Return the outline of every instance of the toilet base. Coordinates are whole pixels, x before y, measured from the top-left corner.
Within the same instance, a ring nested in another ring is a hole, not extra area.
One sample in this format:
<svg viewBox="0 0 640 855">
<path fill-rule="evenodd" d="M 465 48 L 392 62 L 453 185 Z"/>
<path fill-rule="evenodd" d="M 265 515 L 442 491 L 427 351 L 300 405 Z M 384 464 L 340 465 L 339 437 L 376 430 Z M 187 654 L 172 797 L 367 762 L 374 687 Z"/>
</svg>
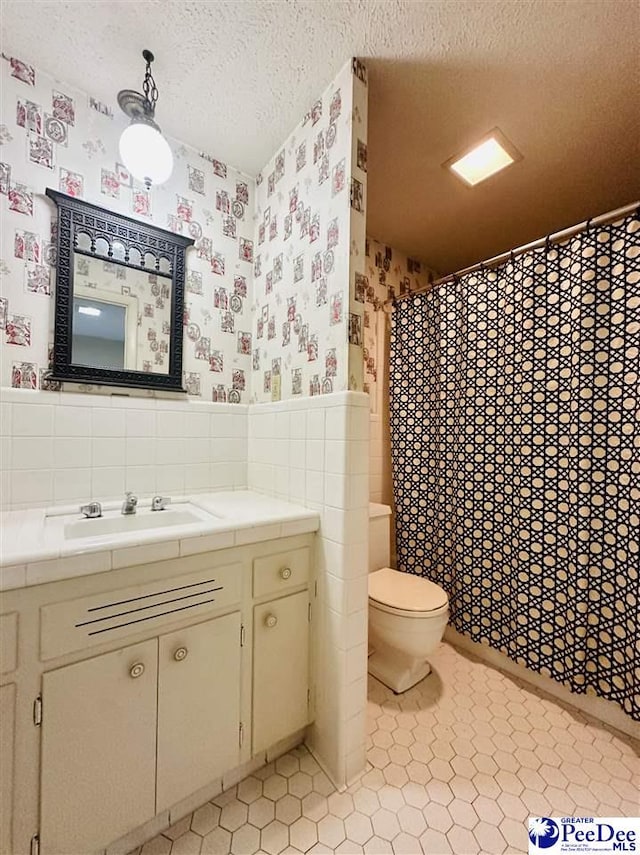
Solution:
<svg viewBox="0 0 640 855">
<path fill-rule="evenodd" d="M 406 692 L 431 673 L 431 667 L 426 660 L 414 659 L 407 656 L 399 651 L 388 648 L 379 647 L 368 657 L 368 672 L 395 693 L 400 694 Z"/>
</svg>

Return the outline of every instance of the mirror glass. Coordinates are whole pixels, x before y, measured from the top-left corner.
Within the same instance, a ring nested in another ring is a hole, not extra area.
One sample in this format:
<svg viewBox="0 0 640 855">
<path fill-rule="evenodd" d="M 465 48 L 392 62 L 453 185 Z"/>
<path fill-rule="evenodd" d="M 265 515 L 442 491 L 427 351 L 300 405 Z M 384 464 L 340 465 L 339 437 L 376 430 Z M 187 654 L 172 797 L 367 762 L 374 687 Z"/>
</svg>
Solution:
<svg viewBox="0 0 640 855">
<path fill-rule="evenodd" d="M 96 368 L 168 374 L 171 327 L 171 277 L 157 273 L 151 273 L 76 252 L 74 256 L 72 350 L 72 364 Z"/>
</svg>

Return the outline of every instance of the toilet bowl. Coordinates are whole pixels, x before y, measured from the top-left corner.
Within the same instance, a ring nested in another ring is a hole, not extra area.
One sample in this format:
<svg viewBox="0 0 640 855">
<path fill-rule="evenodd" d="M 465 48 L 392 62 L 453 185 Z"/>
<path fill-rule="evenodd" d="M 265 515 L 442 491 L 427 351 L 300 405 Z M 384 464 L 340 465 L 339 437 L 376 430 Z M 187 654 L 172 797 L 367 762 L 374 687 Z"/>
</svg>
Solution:
<svg viewBox="0 0 640 855">
<path fill-rule="evenodd" d="M 429 674 L 432 669 L 425 658 L 435 650 L 442 638 L 448 621 L 449 613 L 447 593 L 438 585 L 424 577 L 395 570 L 390 567 L 390 531 L 391 507 L 371 502 L 369 516 L 369 651 L 368 672 L 397 693 L 405 692 Z"/>
<path fill-rule="evenodd" d="M 369 644 L 373 651 L 368 660 L 368 672 L 397 693 L 405 692 L 427 676 L 432 669 L 425 658 L 435 650 L 443 636 L 449 614 L 447 594 L 440 586 L 423 577 L 397 571 L 387 566 L 369 573 Z"/>
</svg>

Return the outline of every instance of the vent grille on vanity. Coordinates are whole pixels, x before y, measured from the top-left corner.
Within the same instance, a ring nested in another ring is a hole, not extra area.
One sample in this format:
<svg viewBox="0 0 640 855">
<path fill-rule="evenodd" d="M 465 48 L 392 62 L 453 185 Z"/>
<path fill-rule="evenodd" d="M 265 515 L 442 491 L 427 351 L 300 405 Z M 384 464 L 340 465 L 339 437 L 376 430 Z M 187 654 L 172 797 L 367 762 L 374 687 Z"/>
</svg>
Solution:
<svg viewBox="0 0 640 855">
<path fill-rule="evenodd" d="M 216 585 L 216 579 L 209 579 L 199 582 L 170 588 L 152 593 L 106 603 L 86 609 L 87 619 L 74 624 L 77 629 L 86 628 L 87 636 L 96 636 L 177 613 L 187 611 L 216 601 L 214 594 L 224 590 L 224 585 Z M 106 614 L 97 614 L 112 609 L 120 609 Z"/>
</svg>

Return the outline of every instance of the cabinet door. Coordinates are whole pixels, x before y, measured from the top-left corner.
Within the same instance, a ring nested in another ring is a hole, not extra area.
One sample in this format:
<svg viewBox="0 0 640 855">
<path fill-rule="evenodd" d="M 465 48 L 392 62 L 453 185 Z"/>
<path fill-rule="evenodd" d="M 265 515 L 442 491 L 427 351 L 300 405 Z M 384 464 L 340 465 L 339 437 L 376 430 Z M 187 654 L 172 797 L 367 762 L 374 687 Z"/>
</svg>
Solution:
<svg viewBox="0 0 640 855">
<path fill-rule="evenodd" d="M 213 620 L 162 636 L 159 640 L 158 744 L 157 813 L 168 808 L 239 764 L 240 682 L 240 614 L 236 612 Z"/>
<path fill-rule="evenodd" d="M 254 607 L 253 662 L 253 753 L 261 751 L 306 725 L 308 721 L 309 645 L 308 592 L 303 592 Z"/>
<path fill-rule="evenodd" d="M 41 769 L 41 845 L 43 853 L 84 853 L 100 849 L 155 815 L 156 698 L 157 694 L 157 640 L 151 640 L 43 674 L 42 764 Z"/>
<path fill-rule="evenodd" d="M 13 852 L 12 841 L 13 772 L 14 766 L 15 691 L 15 684 L 8 684 L 0 688 L 0 854 L 9 855 Z"/>
</svg>

